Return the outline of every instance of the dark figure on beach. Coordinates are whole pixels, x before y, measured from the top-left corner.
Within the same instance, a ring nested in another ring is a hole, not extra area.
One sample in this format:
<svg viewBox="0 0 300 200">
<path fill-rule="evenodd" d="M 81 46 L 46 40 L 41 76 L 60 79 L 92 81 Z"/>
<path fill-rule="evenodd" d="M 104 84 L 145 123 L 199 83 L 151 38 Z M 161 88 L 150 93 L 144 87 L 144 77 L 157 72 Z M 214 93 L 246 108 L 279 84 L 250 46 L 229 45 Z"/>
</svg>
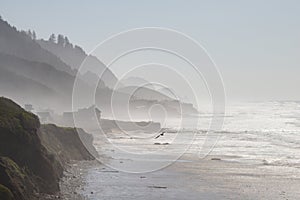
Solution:
<svg viewBox="0 0 300 200">
<path fill-rule="evenodd" d="M 166 132 L 162 132 L 162 133 L 156 136 L 155 139 L 159 138 L 160 136 L 164 136 L 164 133 Z"/>
</svg>

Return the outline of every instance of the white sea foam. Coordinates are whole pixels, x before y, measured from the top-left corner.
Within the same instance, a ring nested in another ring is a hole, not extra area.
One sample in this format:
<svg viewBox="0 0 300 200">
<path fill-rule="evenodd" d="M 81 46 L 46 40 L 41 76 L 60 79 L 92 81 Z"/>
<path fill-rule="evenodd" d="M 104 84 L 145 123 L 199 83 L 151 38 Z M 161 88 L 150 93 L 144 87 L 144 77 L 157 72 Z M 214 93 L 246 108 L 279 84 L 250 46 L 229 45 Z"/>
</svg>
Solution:
<svg viewBox="0 0 300 200">
<path fill-rule="evenodd" d="M 217 144 L 212 151 L 210 155 L 222 156 L 226 156 L 228 160 L 232 160 L 240 162 L 277 166 L 300 167 L 300 126 L 298 125 L 300 120 L 300 102 L 254 102 L 252 103 L 247 103 L 232 105 L 227 108 L 223 129 L 222 131 L 217 133 L 220 137 Z M 115 133 L 109 139 L 114 146 L 99 144 L 99 150 L 107 148 L 105 152 L 115 159 L 132 159 L 133 157 L 127 155 L 132 154 L 144 154 L 143 159 L 147 159 L 147 155 L 150 153 L 156 154 L 158 159 L 170 159 L 167 154 L 181 154 L 184 148 L 188 148 L 186 154 L 197 155 L 206 137 L 206 132 L 209 126 L 212 115 L 208 113 L 200 114 L 200 126 L 193 132 L 188 134 L 187 129 L 179 133 L 167 133 L 158 139 L 154 139 L 154 136 L 143 134 L 136 132 L 131 132 L 129 137 L 121 133 Z M 174 125 L 179 123 L 174 120 L 169 120 L 167 127 L 174 128 L 179 128 Z M 119 149 L 118 153 L 112 150 L 111 147 Z M 154 145 L 157 144 L 166 144 L 164 145 Z"/>
</svg>

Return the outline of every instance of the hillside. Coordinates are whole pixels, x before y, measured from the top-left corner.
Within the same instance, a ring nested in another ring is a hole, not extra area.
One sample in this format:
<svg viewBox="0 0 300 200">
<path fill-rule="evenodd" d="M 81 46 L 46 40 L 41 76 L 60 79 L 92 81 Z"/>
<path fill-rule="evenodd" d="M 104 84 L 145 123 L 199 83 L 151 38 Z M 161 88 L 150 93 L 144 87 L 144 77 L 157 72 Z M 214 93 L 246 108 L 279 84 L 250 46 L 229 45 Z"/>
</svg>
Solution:
<svg viewBox="0 0 300 200">
<path fill-rule="evenodd" d="M 74 77 L 67 73 L 56 69 L 48 64 L 25 60 L 11 55 L 7 55 L 0 53 L 0 72 L 1 70 L 0 78 L 1 76 L 0 84 L 0 94 L 10 97 L 19 102 L 24 104 L 29 102 L 40 107 L 50 107 L 53 109 L 57 110 L 66 108 L 70 104 L 73 85 L 74 81 Z"/>
<path fill-rule="evenodd" d="M 39 62 L 46 63 L 54 67 L 59 70 L 66 72 L 72 75 L 75 75 L 76 71 L 71 69 L 71 67 L 66 64 L 62 61 L 56 56 L 41 47 L 36 41 L 32 39 L 23 31 L 19 31 L 14 27 L 10 26 L 5 20 L 0 19 L 0 53 L 11 55 L 28 60 L 33 61 Z"/>
<path fill-rule="evenodd" d="M 110 88 L 119 80 L 95 57 L 89 56 L 78 46 L 73 47 L 73 45 L 64 39 L 64 45 L 60 42 L 37 40 L 30 37 L 23 31 L 19 31 L 0 18 L 0 67 L 1 77 L 0 94 L 7 96 L 22 104 L 31 103 L 35 108 L 50 109 L 58 113 L 72 110 L 72 95 L 75 78 L 75 72 L 83 60 L 87 57 L 86 61 L 95 72 L 88 71 L 84 74 L 78 73 L 78 81 L 76 87 L 79 88 L 79 94 L 75 94 L 74 98 L 79 102 L 75 109 L 88 107 L 95 103 L 102 112 L 104 117 L 111 117 L 113 112 L 118 113 L 117 118 L 128 114 L 126 108 L 130 99 L 129 106 L 133 113 L 144 118 L 148 116 L 148 112 L 139 107 L 149 108 L 157 101 L 174 101 L 171 98 L 151 88 L 139 88 L 135 95 L 131 94 L 132 87 L 126 87 L 118 91 Z M 97 90 L 91 86 L 99 80 L 96 74 L 100 73 L 105 70 L 104 82 L 100 81 Z M 171 106 L 172 113 L 178 114 L 181 109 L 177 106 Z M 144 100 L 136 103 L 131 100 Z M 68 65 L 64 63 L 66 62 L 71 65 L 73 69 Z M 162 103 L 168 107 L 167 102 Z M 92 102 L 94 98 L 96 102 Z"/>
<path fill-rule="evenodd" d="M 161 101 L 168 100 L 170 101 L 173 100 L 173 99 L 153 89 L 151 89 L 146 87 L 128 86 L 124 86 L 126 87 L 119 88 L 118 91 L 121 92 L 129 94 L 134 95 L 136 99 L 140 99 L 155 100 Z"/>
<path fill-rule="evenodd" d="M 15 73 L 2 68 L 0 67 L 0 94 L 11 98 L 19 102 L 31 102 L 42 106 L 46 106 L 47 104 L 44 100 L 52 101 L 56 102 L 55 101 L 58 97 L 59 96 L 55 91 L 48 87 L 38 82 Z"/>
<path fill-rule="evenodd" d="M 98 79 L 101 78 L 97 76 L 97 75 L 101 75 L 103 73 L 101 80 L 103 80 L 108 87 L 113 88 L 115 84 L 116 84 L 118 80 L 116 76 L 96 57 L 92 55 L 87 55 L 85 51 L 80 47 L 76 45 L 73 48 L 73 44 L 72 44 L 68 42 L 66 44 L 56 43 L 52 41 L 41 40 L 37 40 L 38 43 L 45 49 L 52 53 L 58 57 L 74 69 L 78 70 L 84 60 L 85 65 L 88 66 L 88 67 L 90 71 L 85 71 L 81 74 L 84 75 L 87 73 L 91 75 L 91 73 L 98 77 Z"/>
</svg>

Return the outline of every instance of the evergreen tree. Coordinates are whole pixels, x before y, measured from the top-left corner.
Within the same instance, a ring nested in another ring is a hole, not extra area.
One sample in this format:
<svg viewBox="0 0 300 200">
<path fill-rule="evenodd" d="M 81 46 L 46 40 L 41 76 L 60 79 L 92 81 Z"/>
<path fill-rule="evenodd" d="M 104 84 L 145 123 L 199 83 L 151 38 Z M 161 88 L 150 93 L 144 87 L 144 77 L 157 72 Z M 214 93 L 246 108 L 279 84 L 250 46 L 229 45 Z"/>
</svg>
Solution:
<svg viewBox="0 0 300 200">
<path fill-rule="evenodd" d="M 64 41 L 65 39 L 65 47 L 68 48 L 73 48 L 73 46 L 69 41 L 69 40 L 65 35 Z"/>
<path fill-rule="evenodd" d="M 55 34 L 51 34 L 49 38 L 49 42 L 55 43 L 56 42 L 56 38 Z"/>
<path fill-rule="evenodd" d="M 65 44 L 69 44 L 70 43 L 68 38 L 67 37 L 66 35 L 64 38 Z"/>
<path fill-rule="evenodd" d="M 27 34 L 32 40 L 33 36 L 33 35 L 30 29 L 27 31 Z"/>
<path fill-rule="evenodd" d="M 64 46 L 65 44 L 65 40 L 63 35 L 59 34 L 57 38 L 57 44 L 61 46 Z"/>
<path fill-rule="evenodd" d="M 32 39 L 35 40 L 36 40 L 36 36 L 37 38 L 35 31 L 32 31 Z"/>
</svg>

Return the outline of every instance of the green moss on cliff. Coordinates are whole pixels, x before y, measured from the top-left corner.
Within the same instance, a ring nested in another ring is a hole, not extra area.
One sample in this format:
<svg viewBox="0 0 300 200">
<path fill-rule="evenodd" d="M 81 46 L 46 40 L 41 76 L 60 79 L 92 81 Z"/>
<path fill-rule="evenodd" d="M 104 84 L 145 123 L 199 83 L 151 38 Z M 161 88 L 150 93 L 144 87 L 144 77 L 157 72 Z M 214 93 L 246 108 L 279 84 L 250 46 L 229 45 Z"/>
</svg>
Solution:
<svg viewBox="0 0 300 200">
<path fill-rule="evenodd" d="M 22 178 L 23 179 L 25 178 L 26 174 L 27 173 L 23 171 L 25 170 L 20 169 L 20 167 L 13 161 L 7 157 L 2 157 L 0 158 L 1 162 L 1 163 L 5 163 L 6 168 L 10 170 L 8 173 L 9 173 L 13 176 Z"/>
<path fill-rule="evenodd" d="M 10 189 L 10 190 L 14 195 L 15 199 L 21 199 L 19 200 L 27 199 L 31 198 L 31 195 L 34 189 L 33 181 L 27 173 L 17 165 L 14 161 L 7 157 L 0 157 L 0 184 L 6 185 L 4 186 Z"/>
<path fill-rule="evenodd" d="M 13 200 L 13 195 L 11 191 L 6 187 L 0 184 L 0 199 L 3 200 Z"/>
</svg>

